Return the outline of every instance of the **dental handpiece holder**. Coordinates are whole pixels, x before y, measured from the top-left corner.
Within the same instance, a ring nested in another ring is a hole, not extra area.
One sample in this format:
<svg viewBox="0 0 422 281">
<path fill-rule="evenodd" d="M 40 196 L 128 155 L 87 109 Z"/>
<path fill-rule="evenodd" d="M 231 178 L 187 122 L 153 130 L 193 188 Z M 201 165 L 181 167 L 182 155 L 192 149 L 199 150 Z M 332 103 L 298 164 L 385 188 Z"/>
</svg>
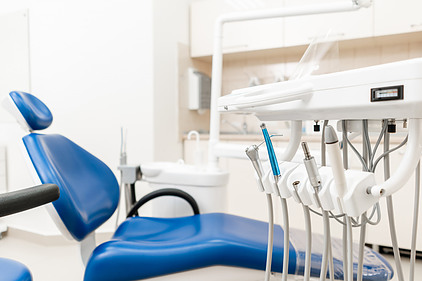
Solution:
<svg viewBox="0 0 422 281">
<path fill-rule="evenodd" d="M 421 156 L 422 96 L 422 58 L 410 60 L 327 74 L 310 76 L 295 80 L 281 82 L 237 90 L 218 99 L 218 108 L 221 113 L 231 113 L 254 114 L 261 122 L 278 121 L 337 120 L 382 120 L 386 119 L 407 120 L 408 126 L 408 140 L 405 153 L 400 164 L 388 180 L 377 183 L 373 173 L 356 170 L 343 170 L 338 143 L 327 143 L 326 147 L 329 155 L 328 167 L 319 167 L 319 174 L 324 178 L 318 194 L 324 210 L 330 210 L 356 217 L 367 211 L 383 197 L 390 195 L 402 188 L 411 176 Z M 309 180 L 305 165 L 279 161 L 280 170 L 284 166 L 289 168 L 281 172 L 281 177 L 278 182 L 278 193 L 285 198 L 292 197 L 306 205 L 315 205 L 315 191 Z M 297 191 L 292 187 L 296 181 Z"/>
</svg>

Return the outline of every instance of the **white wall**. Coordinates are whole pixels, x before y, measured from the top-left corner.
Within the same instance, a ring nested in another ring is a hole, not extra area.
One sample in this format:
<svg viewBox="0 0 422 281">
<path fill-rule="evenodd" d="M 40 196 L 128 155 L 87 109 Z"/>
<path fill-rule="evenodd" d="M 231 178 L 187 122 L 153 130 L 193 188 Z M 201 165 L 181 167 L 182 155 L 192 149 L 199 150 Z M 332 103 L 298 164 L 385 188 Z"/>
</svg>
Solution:
<svg viewBox="0 0 422 281">
<path fill-rule="evenodd" d="M 55 121 L 50 130 L 62 132 L 88 150 L 102 159 L 114 170 L 118 163 L 121 125 L 127 128 L 130 134 L 128 146 L 129 153 L 133 161 L 152 160 L 152 155 L 149 148 L 153 141 L 144 133 L 152 130 L 152 125 L 149 121 L 152 115 L 152 75 L 150 70 L 153 66 L 151 55 L 152 49 L 152 30 L 151 1 L 119 0 L 96 1 L 62 1 L 47 1 L 30 14 L 32 92 L 44 97 L 55 115 Z"/>
<path fill-rule="evenodd" d="M 150 1 L 122 0 L 59 1 L 42 0 L 38 1 L 19 0 L 15 1 L 0 2 L 0 10 L 6 12 L 25 8 L 29 8 L 30 64 L 30 91 L 42 99 L 53 110 L 54 122 L 48 131 L 64 134 L 103 160 L 113 169 L 118 165 L 121 126 L 128 128 L 128 147 L 129 163 L 142 163 L 155 160 L 175 161 L 182 156 L 181 142 L 178 138 L 178 118 L 177 43 L 189 44 L 189 4 L 192 0 L 175 1 L 169 0 Z M 9 176 L 11 189 L 31 183 L 19 181 L 14 182 L 15 174 Z M 12 160 L 10 171 L 17 170 Z"/>
<path fill-rule="evenodd" d="M 155 125 L 154 136 L 154 156 L 155 160 L 164 161 L 174 161 L 182 157 L 182 144 L 178 134 L 178 73 L 178 48 L 177 50 L 178 43 L 189 44 L 189 5 L 193 0 L 160 0 L 158 1 L 153 1 L 154 19 L 153 18 L 154 26 L 154 96 L 154 121 Z"/>
<path fill-rule="evenodd" d="M 188 44 L 189 4 L 191 0 L 176 1 L 166 0 L 92 0 L 88 1 L 42 0 L 36 1 L 18 0 L 11 2 L 0 1 L 0 11 L 5 13 L 23 9 L 29 9 L 29 91 L 37 96 L 47 104 L 52 111 L 54 118 L 53 125 L 46 131 L 65 135 L 101 159 L 119 176 L 117 170 L 120 145 L 120 129 L 123 125 L 128 130 L 128 147 L 129 163 L 142 163 L 158 160 L 174 161 L 181 157 L 181 144 L 178 139 L 177 90 L 177 42 Z M 17 146 L 17 140 L 22 137 L 23 133 L 16 123 L 0 124 L 0 144 L 7 144 L 9 155 L 9 191 L 33 184 Z M 19 90 L 18 86 L 9 90 Z"/>
<path fill-rule="evenodd" d="M 6 97 L 11 89 L 18 88 L 24 91 L 29 91 L 30 84 L 29 63 L 29 53 L 28 10 L 20 10 L 3 14 L 0 14 L 0 100 Z M 4 110 L 0 110 L 0 122 L 5 122 L 9 124 L 4 124 L 0 123 L 0 145 L 6 148 L 8 155 L 13 155 L 20 154 L 16 147 L 7 145 L 14 142 L 14 136 L 21 131 L 15 124 L 11 124 L 14 120 L 12 116 Z M 1 175 L 1 182 L 3 183 L 0 188 L 0 192 L 5 192 L 8 184 L 7 179 L 7 173 Z M 12 179 L 25 182 L 25 177 L 20 176 L 18 168 L 14 170 L 9 169 L 9 172 L 15 172 L 18 176 Z M 15 167 L 23 164 L 21 160 L 13 158 Z M 9 180 L 9 184 L 14 182 Z"/>
<path fill-rule="evenodd" d="M 48 132 L 58 132 L 67 136 L 103 160 L 115 171 L 118 164 L 120 141 L 120 126 L 128 129 L 128 145 L 129 161 L 138 162 L 153 161 L 153 153 L 151 149 L 153 145 L 153 125 L 151 121 L 153 116 L 153 57 L 152 1 L 123 0 L 89 1 L 50 1 L 46 0 L 36 1 L 0 1 L 0 10 L 5 12 L 29 7 L 30 59 L 30 91 L 44 101 L 53 112 L 54 122 Z M 9 158 L 9 176 L 10 190 L 30 183 L 17 180 L 21 163 L 12 159 L 19 156 L 14 154 L 16 150 L 12 149 Z M 9 136 L 10 142 L 6 145 L 14 147 L 15 140 Z M 19 163 L 19 168 L 13 165 Z"/>
</svg>

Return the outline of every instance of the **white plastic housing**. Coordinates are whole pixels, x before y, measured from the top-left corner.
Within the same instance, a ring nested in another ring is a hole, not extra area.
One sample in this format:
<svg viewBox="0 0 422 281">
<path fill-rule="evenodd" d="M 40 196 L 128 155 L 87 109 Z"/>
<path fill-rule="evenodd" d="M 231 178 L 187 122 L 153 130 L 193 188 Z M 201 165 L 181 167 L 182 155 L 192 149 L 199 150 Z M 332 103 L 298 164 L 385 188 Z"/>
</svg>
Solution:
<svg viewBox="0 0 422 281">
<path fill-rule="evenodd" d="M 219 112 L 230 112 L 253 113 L 262 121 L 297 120 L 345 120 L 349 119 L 422 118 L 422 94 L 422 58 L 415 59 L 339 72 L 321 75 L 317 75 L 290 81 L 286 81 L 243 89 L 235 90 L 230 94 L 219 98 L 218 106 Z M 371 102 L 371 89 L 394 86 L 403 85 L 404 99 Z"/>
<path fill-rule="evenodd" d="M 319 167 L 319 172 L 321 179 L 321 188 L 318 195 L 323 209 L 327 211 L 331 211 L 335 209 L 335 204 L 332 199 L 338 197 L 338 194 L 334 187 L 332 191 L 331 186 L 333 183 L 332 171 L 330 167 L 321 167 L 320 169 Z"/>
<path fill-rule="evenodd" d="M 303 191 L 303 187 L 305 186 L 308 181 L 308 176 L 306 170 L 306 169 L 303 164 L 301 164 L 294 170 L 291 173 L 288 177 L 286 181 L 287 188 L 289 189 L 293 197 L 296 202 L 301 203 L 301 202 L 306 205 L 311 205 L 312 203 L 309 197 L 305 195 L 303 198 L 299 194 L 300 191 Z M 298 182 L 297 187 L 297 193 L 293 185 L 296 182 Z"/>
<path fill-rule="evenodd" d="M 304 164 L 299 164 L 291 162 L 281 162 L 279 166 L 282 176 L 279 182 L 278 187 L 281 197 L 286 198 L 293 197 L 296 202 L 316 208 L 321 208 L 326 211 L 332 211 L 336 213 L 345 213 L 349 216 L 355 217 L 359 216 L 372 207 L 379 199 L 367 193 L 367 188 L 376 185 L 374 173 L 372 173 L 355 170 L 346 170 L 344 174 L 348 188 L 343 198 L 339 196 L 331 167 L 320 167 L 319 172 L 321 179 L 321 188 L 318 194 L 321 206 L 319 206 L 314 189 L 309 181 L 307 172 Z M 265 174 L 267 178 L 272 178 L 271 170 L 267 169 Z M 297 192 L 292 185 L 297 181 Z M 266 189 L 267 194 L 270 190 Z"/>
<path fill-rule="evenodd" d="M 292 194 L 290 190 L 287 186 L 287 180 L 290 175 L 299 165 L 298 163 L 288 162 L 281 162 L 280 164 L 279 162 L 279 167 L 281 175 L 281 177 L 278 183 L 278 190 L 281 197 L 286 199 L 291 197 L 293 195 Z"/>
<path fill-rule="evenodd" d="M 274 177 L 271 168 L 271 166 L 268 170 L 267 168 L 262 178 L 262 181 L 265 193 L 270 194 L 274 193 L 277 195 L 278 195 L 277 191 L 274 191 L 275 184 Z"/>
<path fill-rule="evenodd" d="M 345 174 L 348 187 L 348 191 L 345 195 L 343 199 L 344 206 L 343 207 L 345 213 L 349 216 L 355 217 L 359 216 L 370 208 L 376 203 L 378 202 L 379 198 L 376 198 L 370 194 L 367 193 L 367 188 L 376 184 L 375 177 L 373 173 L 365 172 L 354 170 L 346 170 Z"/>
</svg>

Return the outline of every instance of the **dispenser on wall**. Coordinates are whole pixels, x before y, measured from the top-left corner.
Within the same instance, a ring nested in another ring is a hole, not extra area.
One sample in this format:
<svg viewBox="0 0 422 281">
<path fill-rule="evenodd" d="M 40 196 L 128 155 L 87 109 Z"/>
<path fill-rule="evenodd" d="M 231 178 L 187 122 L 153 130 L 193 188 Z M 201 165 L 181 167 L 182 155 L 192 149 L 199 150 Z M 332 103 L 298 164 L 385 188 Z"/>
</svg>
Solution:
<svg viewBox="0 0 422 281">
<path fill-rule="evenodd" d="M 211 85 L 211 78 L 205 74 L 193 68 L 189 68 L 188 71 L 189 95 L 189 110 L 197 110 L 200 112 L 206 109 L 210 109 Z"/>
</svg>

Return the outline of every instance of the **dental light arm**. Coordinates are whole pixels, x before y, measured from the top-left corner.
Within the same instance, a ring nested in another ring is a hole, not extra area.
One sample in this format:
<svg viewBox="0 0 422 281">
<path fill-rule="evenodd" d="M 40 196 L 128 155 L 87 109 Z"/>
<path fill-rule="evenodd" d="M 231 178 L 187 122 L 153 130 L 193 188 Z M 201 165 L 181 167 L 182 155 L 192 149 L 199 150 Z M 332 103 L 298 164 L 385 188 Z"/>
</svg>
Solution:
<svg viewBox="0 0 422 281">
<path fill-rule="evenodd" d="M 408 139 L 406 151 L 399 166 L 392 176 L 392 177 L 387 180 L 381 184 L 373 186 L 370 190 L 370 193 L 374 196 L 378 198 L 382 196 L 388 196 L 399 190 L 408 180 L 411 176 L 421 156 L 421 146 L 422 136 L 421 138 L 422 130 L 422 123 L 420 119 L 409 119 L 408 124 Z"/>
</svg>

